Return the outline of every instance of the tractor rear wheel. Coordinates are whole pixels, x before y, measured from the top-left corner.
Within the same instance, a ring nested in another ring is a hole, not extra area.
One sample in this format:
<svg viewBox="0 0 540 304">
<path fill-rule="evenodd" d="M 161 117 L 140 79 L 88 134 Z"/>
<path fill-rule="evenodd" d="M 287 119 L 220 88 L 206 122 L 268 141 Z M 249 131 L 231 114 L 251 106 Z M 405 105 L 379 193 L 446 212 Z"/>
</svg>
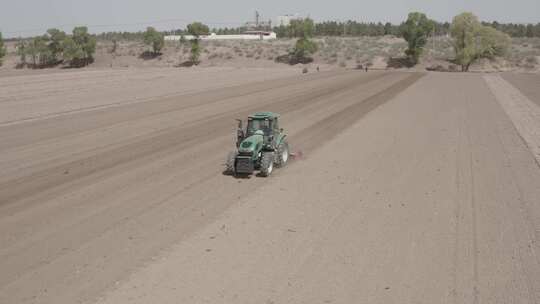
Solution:
<svg viewBox="0 0 540 304">
<path fill-rule="evenodd" d="M 278 146 L 277 153 L 275 163 L 277 167 L 283 167 L 287 164 L 289 157 L 289 148 L 288 144 L 286 140 L 285 140 Z"/>
<path fill-rule="evenodd" d="M 272 173 L 274 164 L 274 153 L 270 152 L 267 152 L 262 154 L 260 165 L 260 175 L 264 177 L 268 177 Z"/>
</svg>

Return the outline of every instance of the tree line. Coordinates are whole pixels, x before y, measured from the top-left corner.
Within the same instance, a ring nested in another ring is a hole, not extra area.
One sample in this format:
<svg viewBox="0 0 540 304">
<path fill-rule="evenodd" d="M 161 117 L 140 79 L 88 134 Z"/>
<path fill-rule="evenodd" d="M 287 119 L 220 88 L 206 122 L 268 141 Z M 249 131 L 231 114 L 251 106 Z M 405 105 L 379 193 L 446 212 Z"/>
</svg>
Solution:
<svg viewBox="0 0 540 304">
<path fill-rule="evenodd" d="M 313 37 L 332 36 L 376 36 L 393 35 L 399 37 L 403 37 L 403 31 L 405 26 L 405 22 L 398 24 L 375 22 L 361 22 L 348 20 L 344 22 L 332 21 L 314 22 Z M 534 24 L 500 23 L 496 21 L 492 22 L 481 22 L 481 25 L 491 27 L 509 35 L 511 37 L 540 37 L 540 23 Z M 116 41 L 125 40 L 129 41 L 138 40 L 142 40 L 145 32 L 108 32 L 95 35 L 100 40 Z M 433 27 L 430 34 L 438 36 L 445 35 L 450 35 L 451 22 L 443 22 L 433 21 Z M 209 31 L 220 35 L 242 34 L 248 29 L 243 26 L 240 27 L 233 27 L 213 28 Z M 279 38 L 299 38 L 290 30 L 290 26 L 279 26 L 272 28 Z M 161 32 L 165 35 L 185 35 L 189 34 L 187 29 L 177 29 Z M 292 19 L 291 24 L 300 22 Z"/>
<path fill-rule="evenodd" d="M 19 40 L 16 45 L 17 54 L 21 57 L 19 67 L 26 67 L 39 68 L 58 65 L 58 64 L 65 63 L 75 67 L 85 66 L 92 62 L 96 46 L 96 40 L 94 36 L 88 33 L 88 28 L 83 26 L 74 28 L 71 34 L 67 34 L 61 30 L 55 29 L 49 29 L 44 35 L 24 40 Z"/>
<path fill-rule="evenodd" d="M 425 14 L 414 12 L 409 15 L 406 21 L 399 25 L 388 23 L 365 23 L 353 21 L 341 22 L 331 21 L 316 23 L 311 19 L 292 20 L 288 26 L 281 26 L 274 28 L 279 37 L 297 38 L 296 46 L 281 59 L 290 63 L 305 63 L 311 60 L 310 55 L 316 52 L 317 46 L 310 38 L 318 36 L 373 36 L 392 35 L 402 37 L 409 43 L 406 55 L 412 65 L 417 63 L 429 36 L 434 35 L 451 35 L 454 41 L 454 48 L 456 52 L 456 60 L 464 71 L 468 70 L 471 63 L 480 58 L 499 56 L 508 50 L 510 43 L 510 37 L 540 37 L 540 24 L 504 24 L 496 22 L 480 22 L 477 17 L 470 13 L 464 13 L 455 17 L 451 23 L 441 23 L 427 18 Z M 70 35 L 57 29 L 49 29 L 46 34 L 29 39 L 20 39 L 16 44 L 17 53 L 20 57 L 20 66 L 44 67 L 66 63 L 72 66 L 85 66 L 92 62 L 96 46 L 96 39 L 113 40 L 115 47 L 118 40 L 141 40 L 152 48 L 152 55 L 158 56 L 164 46 L 164 35 L 169 34 L 183 35 L 190 34 L 196 38 L 190 41 L 191 47 L 190 64 L 198 64 L 201 48 L 199 36 L 210 34 L 209 26 L 199 22 L 194 22 L 185 29 L 160 32 L 150 26 L 145 32 L 132 33 L 128 32 L 113 32 L 90 35 L 86 26 L 75 27 Z M 237 34 L 246 31 L 245 27 L 213 29 L 211 30 L 219 34 Z M 0 32 L 0 65 L 7 52 Z"/>
<path fill-rule="evenodd" d="M 336 21 L 326 21 L 322 22 L 316 23 L 315 22 L 313 36 L 377 36 L 392 35 L 402 37 L 404 29 L 406 26 L 405 22 L 398 25 L 390 23 L 368 23 L 353 21 L 340 22 Z M 496 22 L 481 22 L 481 25 L 494 28 L 513 37 L 540 37 L 540 23 L 531 24 L 500 23 Z M 432 20 L 432 35 L 450 35 L 451 31 L 451 23 L 447 22 L 439 22 Z M 275 27 L 274 30 L 279 37 L 294 38 L 294 34 L 290 32 L 290 25 Z M 300 21 L 294 20 L 290 22 L 294 28 L 294 23 Z"/>
</svg>

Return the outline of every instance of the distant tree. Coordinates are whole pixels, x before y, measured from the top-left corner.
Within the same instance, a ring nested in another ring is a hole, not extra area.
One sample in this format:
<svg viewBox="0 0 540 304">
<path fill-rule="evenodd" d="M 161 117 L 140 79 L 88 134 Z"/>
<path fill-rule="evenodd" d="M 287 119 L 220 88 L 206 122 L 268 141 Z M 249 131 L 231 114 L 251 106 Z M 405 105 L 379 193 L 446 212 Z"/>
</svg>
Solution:
<svg viewBox="0 0 540 304">
<path fill-rule="evenodd" d="M 393 33 L 393 28 L 391 23 L 387 22 L 384 26 L 384 35 L 392 35 Z"/>
<path fill-rule="evenodd" d="M 526 28 L 526 37 L 527 37 L 531 38 L 535 36 L 534 29 L 534 25 L 532 24 L 528 24 Z"/>
<path fill-rule="evenodd" d="M 52 60 L 52 54 L 48 46 L 48 40 L 47 36 L 39 36 L 32 39 L 25 48 L 26 52 L 25 58 L 27 54 L 32 60 L 32 68 L 41 68 L 49 64 Z"/>
<path fill-rule="evenodd" d="M 96 47 L 96 41 L 95 37 L 89 34 L 87 27 L 76 27 L 74 28 L 71 36 L 67 36 L 64 40 L 62 45 L 64 52 L 64 59 L 69 62 L 71 66 L 85 66 L 92 62 Z"/>
<path fill-rule="evenodd" d="M 66 33 L 60 30 L 53 28 L 48 30 L 47 31 L 46 38 L 51 56 L 51 63 L 56 63 L 63 52 L 63 41 L 64 41 L 66 37 Z"/>
<path fill-rule="evenodd" d="M 475 41 L 477 44 L 475 48 L 476 52 L 476 58 L 487 58 L 491 59 L 497 56 L 501 56 L 505 55 L 508 51 L 511 44 L 511 40 L 510 36 L 491 27 L 485 26 L 481 26 L 478 31 L 476 37 Z"/>
<path fill-rule="evenodd" d="M 314 35 L 315 27 L 313 20 L 309 18 L 307 18 L 303 19 L 291 20 L 290 24 L 287 27 L 287 36 L 293 38 L 300 38 L 311 37 Z"/>
<path fill-rule="evenodd" d="M 311 38 L 315 31 L 315 26 L 313 20 L 307 18 L 302 20 L 293 20 L 287 28 L 287 30 L 289 37 L 294 37 L 298 38 L 293 49 L 291 49 L 287 55 L 279 56 L 276 60 L 280 62 L 285 62 L 290 64 L 303 63 L 307 63 L 312 61 L 311 55 L 315 53 L 318 48 L 316 43 L 311 40 Z"/>
<path fill-rule="evenodd" d="M 290 57 L 291 63 L 307 63 L 312 61 L 311 55 L 315 53 L 318 49 L 318 45 L 307 37 L 303 37 L 298 39 L 294 47 L 290 53 Z"/>
<path fill-rule="evenodd" d="M 409 13 L 408 18 L 403 27 L 402 33 L 403 37 L 408 43 L 408 48 L 405 52 L 408 57 L 413 64 L 417 63 L 429 36 L 433 32 L 434 28 L 434 22 L 428 19 L 425 14 L 417 12 Z"/>
<path fill-rule="evenodd" d="M 454 17 L 451 27 L 451 34 L 454 41 L 454 47 L 456 55 L 456 60 L 461 66 L 463 71 L 468 71 L 471 64 L 476 60 L 480 58 L 491 58 L 504 55 L 509 48 L 511 42 L 510 37 L 506 34 L 493 28 L 495 27 L 482 25 L 474 14 L 466 12 Z"/>
<path fill-rule="evenodd" d="M 2 65 L 3 61 L 3 57 L 5 57 L 6 53 L 6 49 L 4 45 L 3 36 L 2 38 L 2 34 L 0 31 L 0 66 Z"/>
<path fill-rule="evenodd" d="M 200 55 L 201 51 L 200 40 L 200 36 L 209 34 L 209 30 L 208 26 L 202 23 L 198 22 L 191 23 L 187 27 L 188 33 L 195 37 L 191 41 L 191 52 L 190 61 L 197 66 L 200 62 Z"/>
<path fill-rule="evenodd" d="M 72 66 L 78 66 L 85 65 L 85 60 L 86 58 L 85 53 L 81 45 L 76 42 L 73 38 L 70 36 L 65 38 L 63 42 L 64 56 L 64 60 L 68 61 Z"/>
<path fill-rule="evenodd" d="M 187 27 L 189 34 L 194 36 L 198 39 L 201 36 L 210 34 L 209 33 L 209 27 L 206 25 L 200 22 L 196 22 L 189 24 Z"/>
<path fill-rule="evenodd" d="M 144 35 L 143 39 L 145 44 L 150 45 L 154 54 L 160 54 L 161 51 L 165 43 L 164 40 L 164 35 L 161 33 L 157 31 L 152 27 L 148 27 Z"/>
<path fill-rule="evenodd" d="M 20 38 L 16 45 L 16 52 L 17 54 L 20 58 L 20 65 L 21 67 L 25 67 L 27 65 L 27 61 L 26 58 L 28 52 L 27 47 L 27 43 L 25 40 L 21 39 Z"/>
</svg>

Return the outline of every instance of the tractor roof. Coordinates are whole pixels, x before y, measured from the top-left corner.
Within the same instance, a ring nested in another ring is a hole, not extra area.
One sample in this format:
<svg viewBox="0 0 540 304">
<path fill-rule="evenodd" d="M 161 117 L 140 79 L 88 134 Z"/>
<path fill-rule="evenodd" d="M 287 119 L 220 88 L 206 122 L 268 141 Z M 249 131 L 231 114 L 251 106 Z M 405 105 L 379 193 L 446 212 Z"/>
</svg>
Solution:
<svg viewBox="0 0 540 304">
<path fill-rule="evenodd" d="M 258 112 L 249 116 L 249 118 L 256 119 L 274 119 L 279 117 L 280 115 L 276 113 L 270 112 Z"/>
</svg>

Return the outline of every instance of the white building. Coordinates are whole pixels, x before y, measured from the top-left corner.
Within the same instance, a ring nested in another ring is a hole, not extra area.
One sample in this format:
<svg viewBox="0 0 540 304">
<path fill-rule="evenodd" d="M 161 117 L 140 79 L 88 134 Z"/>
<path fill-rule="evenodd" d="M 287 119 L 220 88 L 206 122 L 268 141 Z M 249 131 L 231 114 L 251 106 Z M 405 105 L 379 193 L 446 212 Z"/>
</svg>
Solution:
<svg viewBox="0 0 540 304">
<path fill-rule="evenodd" d="M 207 35 L 199 36 L 199 40 L 274 40 L 278 38 L 275 32 L 255 31 L 248 31 L 243 34 L 235 35 L 218 35 L 214 33 Z M 180 35 L 170 35 L 163 38 L 167 41 L 179 41 L 182 36 Z M 190 40 L 196 39 L 191 35 L 185 35 L 183 39 Z"/>
</svg>

